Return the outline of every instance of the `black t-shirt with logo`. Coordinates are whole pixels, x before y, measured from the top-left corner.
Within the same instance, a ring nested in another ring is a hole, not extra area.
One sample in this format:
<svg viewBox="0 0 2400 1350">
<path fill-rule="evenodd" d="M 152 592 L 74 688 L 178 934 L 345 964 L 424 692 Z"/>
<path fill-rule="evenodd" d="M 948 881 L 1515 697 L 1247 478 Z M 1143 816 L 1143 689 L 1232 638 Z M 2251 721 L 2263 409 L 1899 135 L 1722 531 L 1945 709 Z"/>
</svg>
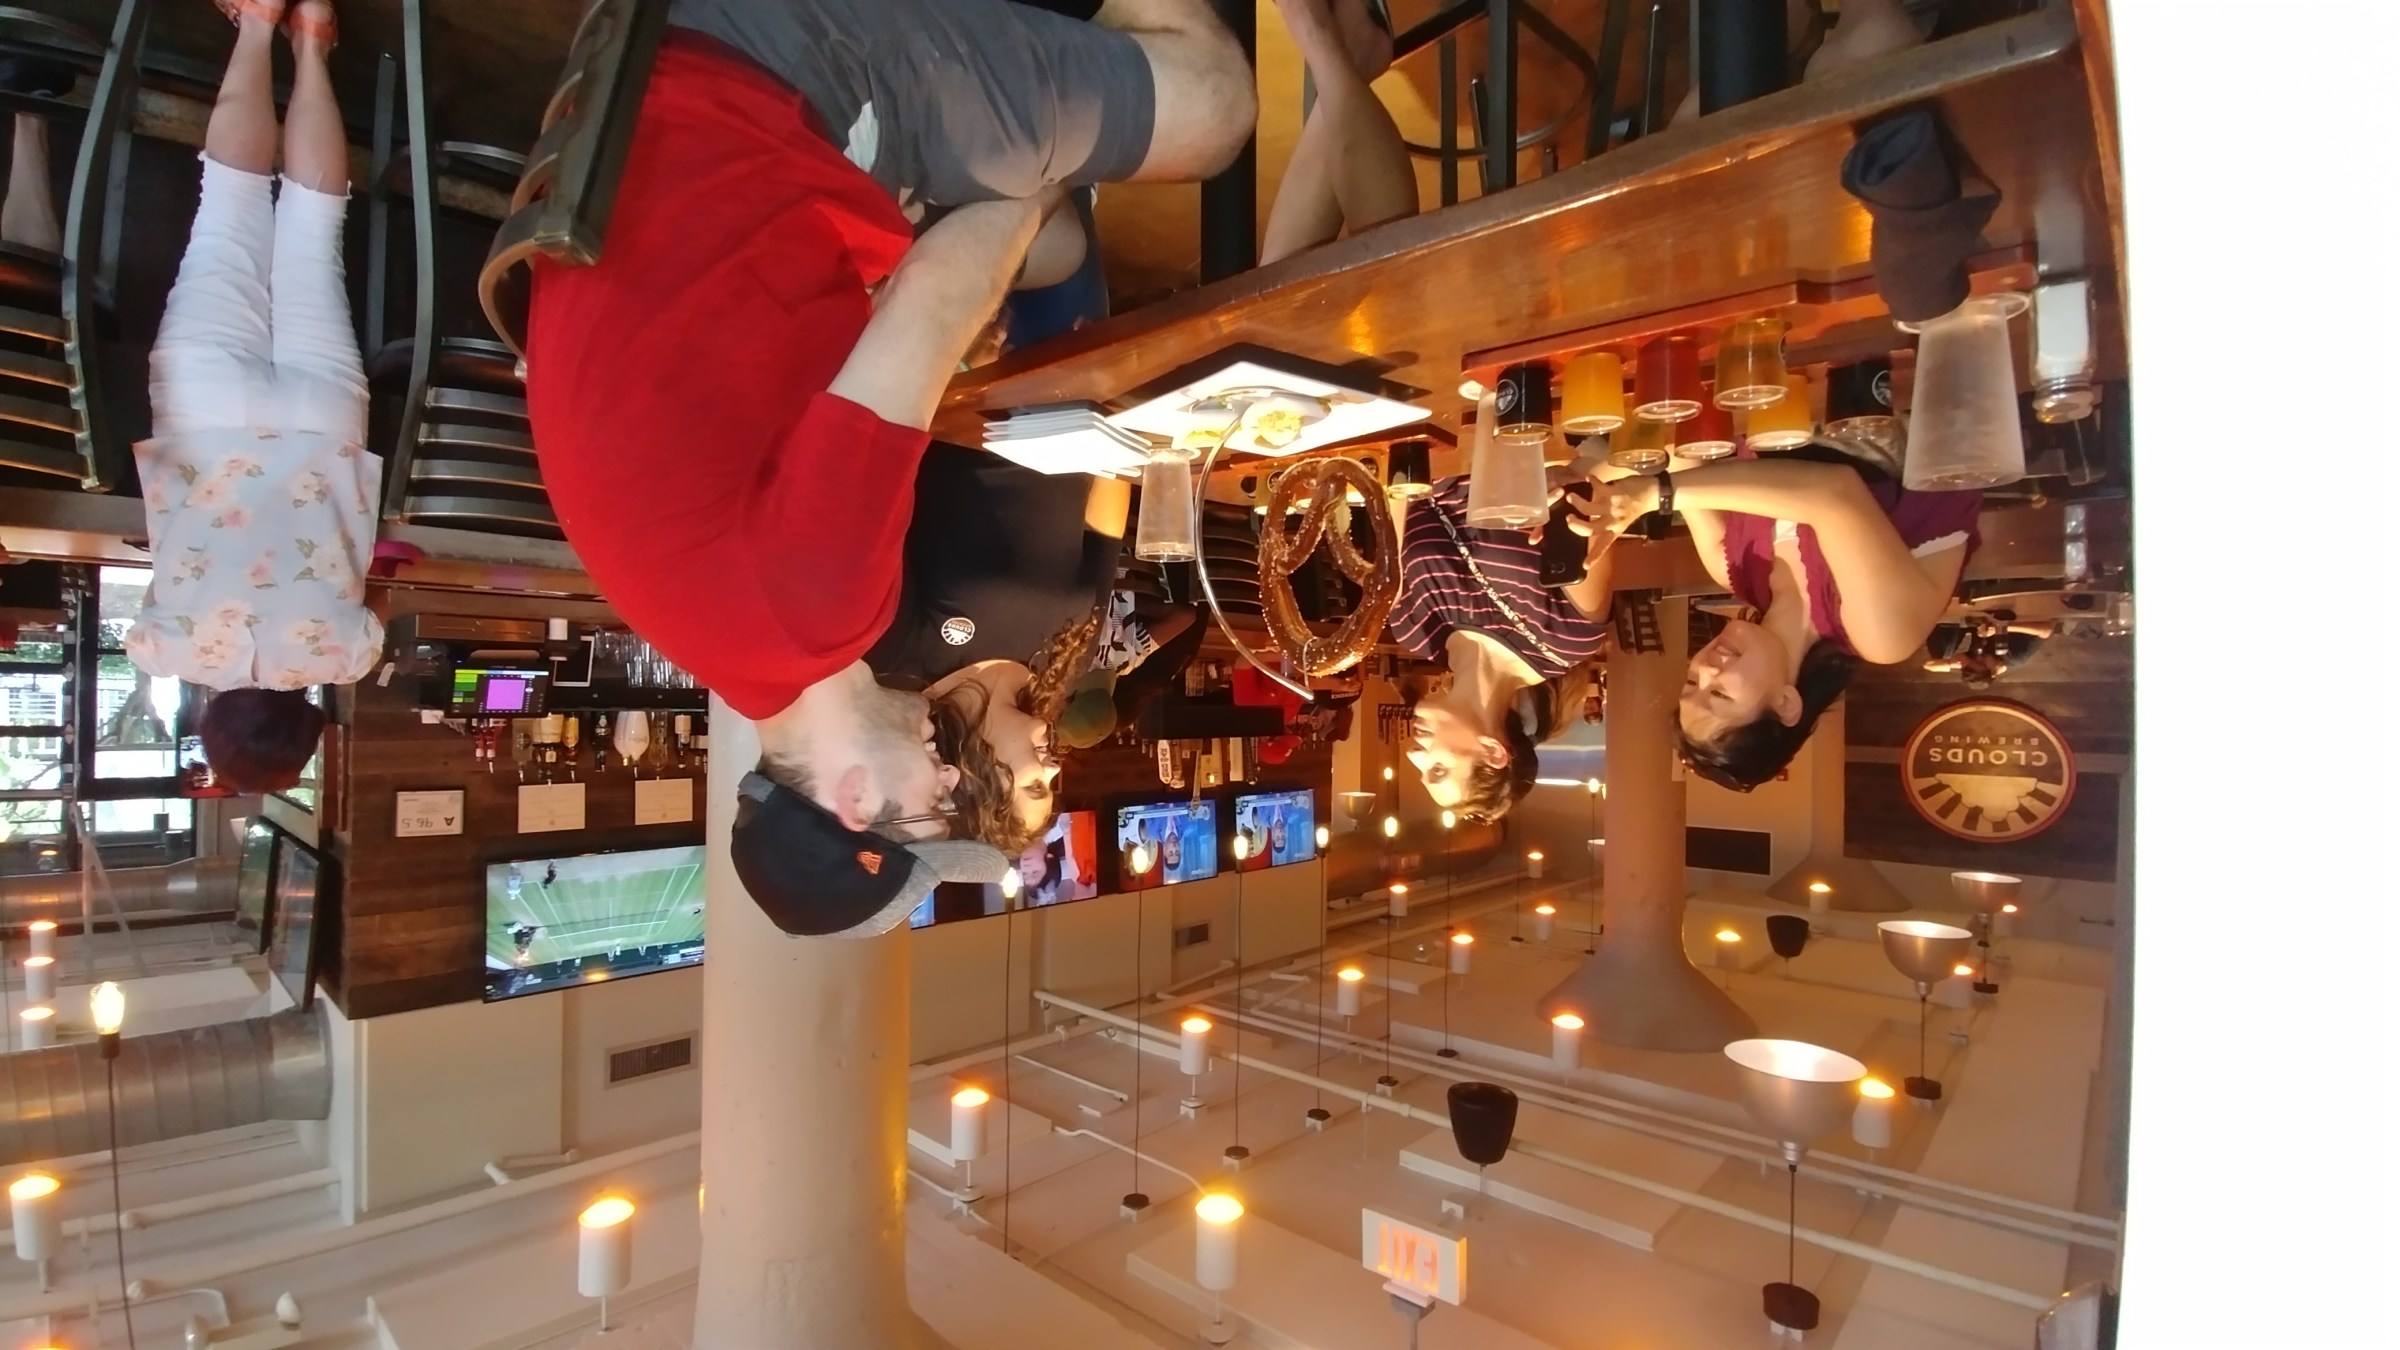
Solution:
<svg viewBox="0 0 2400 1350">
<path fill-rule="evenodd" d="M 1091 614 L 1113 585 L 1122 541 L 1090 531 L 1084 523 L 1089 477 L 1041 474 L 985 452 L 937 442 L 923 456 L 915 479 L 915 505 L 906 541 L 901 595 L 891 626 L 863 658 L 882 684 L 918 689 L 975 662 L 1003 659 L 1025 662 L 1058 630 Z"/>
</svg>

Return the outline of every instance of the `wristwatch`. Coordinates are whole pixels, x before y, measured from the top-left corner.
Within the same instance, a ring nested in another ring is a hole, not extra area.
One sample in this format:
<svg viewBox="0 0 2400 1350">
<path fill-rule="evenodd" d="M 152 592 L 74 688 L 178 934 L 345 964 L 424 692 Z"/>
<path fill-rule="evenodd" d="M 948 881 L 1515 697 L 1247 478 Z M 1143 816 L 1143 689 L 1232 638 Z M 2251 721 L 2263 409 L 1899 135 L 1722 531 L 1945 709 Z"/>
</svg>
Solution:
<svg viewBox="0 0 2400 1350">
<path fill-rule="evenodd" d="M 1674 509 L 1674 486 L 1671 474 L 1663 470 L 1654 476 L 1657 484 L 1657 501 L 1652 511 L 1643 520 L 1643 536 L 1656 542 L 1668 538 Z"/>
</svg>

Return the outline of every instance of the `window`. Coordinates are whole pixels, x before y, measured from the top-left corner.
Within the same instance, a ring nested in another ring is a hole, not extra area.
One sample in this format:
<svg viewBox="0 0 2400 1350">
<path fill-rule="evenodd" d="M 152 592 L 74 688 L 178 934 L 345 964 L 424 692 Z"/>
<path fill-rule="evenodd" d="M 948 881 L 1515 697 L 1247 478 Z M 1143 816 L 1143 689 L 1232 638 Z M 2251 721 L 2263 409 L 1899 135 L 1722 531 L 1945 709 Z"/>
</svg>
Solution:
<svg viewBox="0 0 2400 1350">
<path fill-rule="evenodd" d="M 97 733 L 91 774 L 98 779 L 173 780 L 178 772 L 176 725 L 185 698 L 181 681 L 159 680 L 136 669 L 124 651 L 124 639 L 135 621 L 151 580 L 148 568 L 104 567 L 98 569 L 96 692 Z"/>
<path fill-rule="evenodd" d="M 178 681 L 156 679 L 135 669 L 123 648 L 150 582 L 148 568 L 58 565 L 64 623 L 22 629 L 15 650 L 0 652 L 0 873 L 74 870 L 78 853 L 71 841 L 68 811 L 74 802 L 105 862 L 166 862 L 192 856 L 193 809 L 179 788 L 177 746 L 187 707 L 186 691 Z"/>
</svg>

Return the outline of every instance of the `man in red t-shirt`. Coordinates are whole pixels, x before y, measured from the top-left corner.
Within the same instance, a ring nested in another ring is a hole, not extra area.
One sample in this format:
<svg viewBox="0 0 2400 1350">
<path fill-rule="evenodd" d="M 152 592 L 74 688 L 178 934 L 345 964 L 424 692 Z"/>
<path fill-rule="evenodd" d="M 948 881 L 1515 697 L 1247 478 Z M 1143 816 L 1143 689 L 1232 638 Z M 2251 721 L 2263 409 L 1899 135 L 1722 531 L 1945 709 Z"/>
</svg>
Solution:
<svg viewBox="0 0 2400 1350">
<path fill-rule="evenodd" d="M 915 472 L 936 403 L 1065 186 L 1114 179 L 1193 179 L 1221 170 L 1247 138 L 1256 110 L 1247 63 L 1202 0 L 1103 0 L 1093 22 L 989 0 L 672 0 L 671 29 L 648 86 L 601 260 L 589 268 L 537 267 L 527 343 L 528 401 L 546 487 L 567 536 L 603 593 L 634 629 L 758 726 L 768 790 L 746 791 L 735 856 L 750 891 L 789 933 L 868 936 L 905 918 L 870 840 L 938 838 L 954 771 L 934 758 L 923 698 L 879 689 L 859 659 L 891 621 Z M 789 887 L 787 859 L 854 858 L 863 876 Z M 940 215 L 913 239 L 911 216 Z"/>
</svg>

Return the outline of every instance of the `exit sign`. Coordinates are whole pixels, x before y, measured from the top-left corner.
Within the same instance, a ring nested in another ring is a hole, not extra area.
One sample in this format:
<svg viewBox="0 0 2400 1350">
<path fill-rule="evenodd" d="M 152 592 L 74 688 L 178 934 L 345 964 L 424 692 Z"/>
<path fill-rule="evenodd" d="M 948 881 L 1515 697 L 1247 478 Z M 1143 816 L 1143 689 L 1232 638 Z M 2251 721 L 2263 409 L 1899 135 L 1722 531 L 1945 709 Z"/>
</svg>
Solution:
<svg viewBox="0 0 2400 1350">
<path fill-rule="evenodd" d="M 1362 1266 L 1419 1297 L 1456 1305 L 1463 1301 L 1466 1266 L 1466 1247 L 1464 1239 L 1368 1209 L 1362 1209 Z"/>
</svg>

